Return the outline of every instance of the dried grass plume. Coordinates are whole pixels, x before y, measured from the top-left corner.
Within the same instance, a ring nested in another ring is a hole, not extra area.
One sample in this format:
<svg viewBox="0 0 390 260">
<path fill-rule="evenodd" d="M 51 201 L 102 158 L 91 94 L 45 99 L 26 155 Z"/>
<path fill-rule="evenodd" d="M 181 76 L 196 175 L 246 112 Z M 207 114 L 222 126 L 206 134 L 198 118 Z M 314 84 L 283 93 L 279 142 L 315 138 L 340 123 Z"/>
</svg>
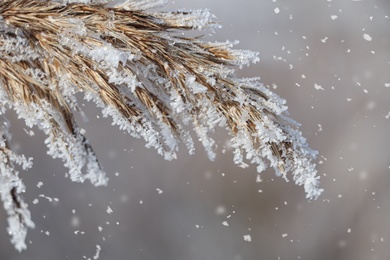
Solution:
<svg viewBox="0 0 390 260">
<path fill-rule="evenodd" d="M 225 128 L 229 132 L 234 153 L 234 162 L 241 167 L 247 166 L 246 161 L 257 165 L 258 173 L 268 166 L 275 168 L 276 173 L 287 178 L 291 175 L 296 184 L 303 185 L 309 199 L 316 199 L 322 191 L 318 186 L 319 179 L 313 161 L 317 153 L 309 149 L 295 122 L 287 117 L 285 101 L 260 83 L 258 78 L 235 78 L 235 70 L 258 61 L 257 53 L 233 49 L 233 42 L 205 42 L 200 37 L 188 38 L 182 36 L 181 31 L 217 28 L 212 15 L 206 10 L 162 12 L 151 9 L 166 2 L 149 0 L 138 2 L 128 2 L 109 8 L 104 1 L 75 1 L 1 0 L 0 5 L 0 195 L 8 215 L 10 239 L 18 251 L 26 248 L 25 239 L 27 228 L 34 227 L 28 209 L 21 196 L 25 188 L 15 168 L 18 163 L 24 169 L 31 167 L 31 160 L 12 151 L 10 142 L 9 125 L 5 112 L 11 108 L 30 127 L 37 126 L 47 135 L 46 144 L 50 155 L 54 158 L 60 158 L 69 170 L 69 176 L 74 181 L 81 182 L 88 180 L 97 185 L 105 185 L 107 179 L 83 130 L 78 127 L 74 114 L 81 111 L 75 97 L 75 93 L 83 93 L 86 100 L 92 101 L 101 108 L 104 116 L 112 117 L 113 123 L 131 135 L 145 140 L 146 146 L 155 148 L 157 152 L 169 160 L 176 158 L 179 147 L 184 145 L 191 154 L 195 150 L 191 134 L 195 133 L 212 161 L 215 157 L 215 142 L 208 136 L 217 127 Z M 190 125 L 194 132 L 186 131 Z"/>
</svg>

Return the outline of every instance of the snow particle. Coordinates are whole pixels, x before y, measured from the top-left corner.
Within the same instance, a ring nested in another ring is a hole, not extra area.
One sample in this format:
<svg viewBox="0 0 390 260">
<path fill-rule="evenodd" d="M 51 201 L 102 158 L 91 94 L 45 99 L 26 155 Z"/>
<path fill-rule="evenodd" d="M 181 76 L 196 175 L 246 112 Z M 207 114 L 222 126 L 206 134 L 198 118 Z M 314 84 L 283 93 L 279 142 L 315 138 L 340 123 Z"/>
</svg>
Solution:
<svg viewBox="0 0 390 260">
<path fill-rule="evenodd" d="M 386 114 L 385 118 L 388 119 L 390 118 L 390 110 L 387 115 Z"/>
<path fill-rule="evenodd" d="M 94 260 L 98 259 L 100 254 L 101 248 L 101 246 L 100 245 L 96 245 L 96 252 L 94 256 L 93 257 Z"/>
<path fill-rule="evenodd" d="M 251 236 L 248 234 L 243 236 L 244 241 L 249 242 L 253 241 L 252 240 Z"/>
<path fill-rule="evenodd" d="M 319 86 L 316 82 L 314 85 L 314 88 L 317 90 L 324 90 L 324 89 L 320 84 Z"/>
<path fill-rule="evenodd" d="M 372 37 L 368 34 L 363 34 L 363 38 L 367 41 L 372 41 Z"/>
</svg>

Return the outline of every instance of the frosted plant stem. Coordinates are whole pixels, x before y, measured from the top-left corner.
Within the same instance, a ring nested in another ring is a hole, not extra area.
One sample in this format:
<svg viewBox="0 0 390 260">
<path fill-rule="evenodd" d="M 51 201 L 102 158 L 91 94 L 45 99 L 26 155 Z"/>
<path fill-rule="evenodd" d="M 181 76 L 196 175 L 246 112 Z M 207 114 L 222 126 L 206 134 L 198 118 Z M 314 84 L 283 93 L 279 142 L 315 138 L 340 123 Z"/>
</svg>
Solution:
<svg viewBox="0 0 390 260">
<path fill-rule="evenodd" d="M 77 1 L 2 0 L 0 4 L 0 112 L 3 116 L 6 110 L 13 109 L 20 119 L 24 119 L 27 127 L 38 126 L 47 136 L 45 143 L 52 158 L 60 158 L 68 169 L 71 180 L 81 182 L 88 180 L 95 185 L 105 185 L 108 180 L 83 130 L 78 127 L 74 114 L 81 111 L 75 95 L 82 92 L 85 99 L 93 102 L 102 110 L 103 116 L 112 118 L 113 124 L 134 137 L 144 139 L 147 148 L 153 148 L 167 160 L 176 159 L 179 148 L 184 145 L 191 155 L 194 151 L 193 133 L 198 137 L 211 161 L 216 157 L 216 143 L 210 136 L 217 127 L 222 127 L 230 133 L 235 163 L 243 168 L 249 164 L 256 164 L 258 173 L 269 167 L 287 180 L 292 177 L 295 183 L 304 187 L 308 199 L 316 199 L 323 191 L 318 187 L 319 177 L 313 162 L 317 153 L 309 148 L 296 123 L 288 117 L 286 102 L 262 84 L 259 78 L 236 78 L 236 70 L 260 61 L 257 52 L 233 49 L 236 42 L 204 42 L 201 37 L 183 37 L 182 31 L 216 29 L 221 27 L 213 21 L 214 16 L 207 10 L 176 11 L 172 12 L 155 11 L 151 8 L 163 5 L 166 1 L 145 0 L 140 2 L 129 1 L 112 7 L 105 6 L 106 1 L 81 0 Z M 5 143 L 4 138 L 1 153 L 3 159 L 1 172 L 2 198 L 9 216 L 19 216 L 21 227 L 11 234 L 13 244 L 20 250 L 25 248 L 24 240 L 26 227 L 33 227 L 27 208 L 19 197 L 25 186 L 10 186 L 10 182 L 21 183 L 10 159 L 11 151 Z M 17 235 L 17 230 L 23 235 Z"/>
</svg>

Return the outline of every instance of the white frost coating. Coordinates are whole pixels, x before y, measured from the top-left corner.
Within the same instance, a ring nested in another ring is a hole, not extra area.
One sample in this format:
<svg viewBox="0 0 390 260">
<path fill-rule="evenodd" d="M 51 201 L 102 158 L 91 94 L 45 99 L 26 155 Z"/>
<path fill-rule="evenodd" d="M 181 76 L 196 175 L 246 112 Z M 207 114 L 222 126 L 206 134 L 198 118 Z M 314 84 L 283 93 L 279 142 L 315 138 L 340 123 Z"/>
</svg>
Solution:
<svg viewBox="0 0 390 260">
<path fill-rule="evenodd" d="M 159 125 L 161 135 L 164 140 L 164 144 L 166 145 L 168 149 L 165 149 L 164 156 L 165 159 L 168 160 L 176 159 L 176 153 L 174 153 L 178 150 L 179 144 L 176 137 L 172 132 L 172 131 L 166 124 L 162 123 L 161 123 L 163 119 L 163 116 L 157 108 L 152 108 L 152 112 L 157 119 L 159 119 L 158 122 L 158 127 Z"/>
<path fill-rule="evenodd" d="M 201 30 L 208 27 L 215 28 L 215 29 L 220 28 L 220 25 L 212 22 L 215 17 L 208 9 L 192 10 L 186 10 L 178 10 L 177 14 L 173 15 L 169 13 L 155 13 L 154 15 L 159 18 L 163 19 L 164 23 L 172 24 L 176 26 L 180 26 L 189 27 L 193 29 Z"/>
<path fill-rule="evenodd" d="M 127 72 L 123 71 L 119 71 L 115 68 L 111 68 L 107 70 L 107 74 L 109 77 L 109 81 L 107 82 L 117 85 L 126 85 L 126 86 L 131 92 L 135 92 L 136 87 L 140 87 L 140 85 L 138 81 L 137 82 L 137 78 L 132 72 L 128 71 Z"/>
<path fill-rule="evenodd" d="M 63 3 L 66 4 L 76 3 L 91 4 L 91 3 L 96 4 L 104 4 L 109 2 L 112 0 L 62 0 Z"/>
<path fill-rule="evenodd" d="M 177 115 L 178 114 L 182 113 L 186 109 L 186 105 L 183 101 L 182 97 L 178 94 L 176 90 L 172 89 L 170 93 L 171 99 L 170 105 Z"/>
<path fill-rule="evenodd" d="M 113 68 L 117 68 L 120 62 L 121 62 L 124 66 L 128 58 L 128 54 L 124 53 L 113 47 L 109 45 L 106 46 L 100 47 L 96 47 L 91 50 L 90 49 L 89 55 L 92 59 L 98 62 L 106 62 L 107 66 Z"/>
<path fill-rule="evenodd" d="M 68 129 L 60 114 L 49 105 L 43 102 L 40 106 L 31 104 L 27 106 L 25 104 L 15 103 L 14 102 L 13 107 L 19 118 L 23 118 L 25 121 L 27 126 L 32 127 L 36 125 L 48 136 L 45 142 L 48 148 L 48 154 L 55 158 L 60 158 L 64 162 L 64 166 L 69 169 L 69 175 L 72 181 L 83 182 L 87 179 L 97 186 L 104 185 L 108 182 L 104 172 L 98 165 L 97 160 L 86 139 L 78 130 L 79 129 L 75 126 L 76 133 L 68 133 L 60 129 Z M 86 166 L 90 170 L 87 174 L 83 174 L 83 167 Z M 55 123 L 59 126 L 53 125 L 53 124 L 48 115 L 55 119 Z M 53 132 L 53 127 L 57 130 Z"/>
<path fill-rule="evenodd" d="M 265 170 L 267 165 L 261 157 L 267 157 L 269 148 L 263 145 L 266 142 L 261 142 L 261 146 L 257 148 L 253 146 L 250 135 L 244 129 L 240 129 L 237 133 L 236 136 L 231 139 L 231 146 L 234 150 L 234 163 L 243 168 L 248 167 L 248 164 L 244 162 L 244 157 L 252 163 L 257 165 L 257 172 L 259 173 Z M 261 138 L 263 134 L 259 133 L 259 138 Z"/>
<path fill-rule="evenodd" d="M 99 46 L 82 44 L 78 41 L 80 39 L 69 37 L 67 33 L 60 35 L 61 43 L 71 48 L 74 53 L 79 54 L 85 55 L 89 57 L 93 60 L 97 62 L 101 68 L 106 69 L 117 69 L 119 65 L 125 66 L 127 61 L 135 58 L 135 56 L 129 52 L 121 51 L 114 47 L 109 43 L 105 43 L 105 46 Z M 78 27 L 81 22 L 76 21 L 75 19 L 76 27 Z M 80 32 L 82 30 L 78 29 L 74 31 Z M 84 28 L 84 25 L 81 26 Z M 81 37 L 84 35 L 80 35 Z"/>
<path fill-rule="evenodd" d="M 243 66 L 248 66 L 253 63 L 253 64 L 259 62 L 260 60 L 259 56 L 259 52 L 258 52 L 247 50 L 230 49 L 235 45 L 236 45 L 240 42 L 238 40 L 234 41 L 216 42 L 213 43 L 214 45 L 224 47 L 229 49 L 231 54 L 236 58 L 232 60 L 232 64 L 239 66 L 240 70 Z"/>
<path fill-rule="evenodd" d="M 7 108 L 9 102 L 9 98 L 8 95 L 4 89 L 0 82 L 0 115 L 2 115 L 6 112 L 6 108 Z"/>
<path fill-rule="evenodd" d="M 1 57 L 6 59 L 10 61 L 11 62 L 15 62 L 23 60 L 34 60 L 40 58 L 40 53 L 32 49 L 27 40 L 18 36 L 16 38 L 12 37 L 11 37 L 6 34 L 1 33 L 0 36 L 0 40 L 2 40 L 2 44 L 0 44 L 0 49 Z"/>
<path fill-rule="evenodd" d="M 199 140 L 202 144 L 206 151 L 208 155 L 208 158 L 212 161 L 214 161 L 216 157 L 214 150 L 215 141 L 211 138 L 208 135 L 208 128 L 200 126 L 194 128 Z"/>
<path fill-rule="evenodd" d="M 154 8 L 161 7 L 165 6 L 168 2 L 168 0 L 152 0 L 154 1 L 148 0 L 135 1 L 133 0 L 128 0 L 123 3 L 115 5 L 114 7 L 119 9 L 130 10 L 146 10 Z"/>
<path fill-rule="evenodd" d="M 3 124 L 7 122 L 2 120 L 1 123 L 2 123 L 0 131 L 0 196 L 4 206 L 4 208 L 8 216 L 7 220 L 8 222 L 8 232 L 11 237 L 11 242 L 19 252 L 27 248 L 25 242 L 28 228 L 34 228 L 35 226 L 31 219 L 31 215 L 26 203 L 23 200 L 20 195 L 21 193 L 25 192 L 25 187 L 13 165 L 16 164 L 21 166 L 23 170 L 26 170 L 32 166 L 31 160 L 19 155 L 14 154 L 6 145 L 6 139 L 4 139 L 8 134 L 8 124 Z"/>
<path fill-rule="evenodd" d="M 112 125 L 116 125 L 122 130 L 126 131 L 134 137 L 138 138 L 142 137 L 146 142 L 146 148 L 154 147 L 160 155 L 164 155 L 164 149 L 160 141 L 160 134 L 155 130 L 150 122 L 146 121 L 143 122 L 143 126 L 134 120 L 124 118 L 120 112 L 116 108 L 112 106 L 106 106 L 102 111 L 104 117 L 112 117 L 113 120 Z"/>
<path fill-rule="evenodd" d="M 195 76 L 191 75 L 187 75 L 186 80 L 186 85 L 192 90 L 193 94 L 204 93 L 207 91 L 207 88 L 204 86 L 196 82 L 196 80 Z"/>
<path fill-rule="evenodd" d="M 315 169 L 315 164 L 312 164 L 306 160 L 299 160 L 298 162 L 298 166 L 293 173 L 293 178 L 294 180 L 297 185 L 303 185 L 306 193 L 306 198 L 312 199 L 316 199 L 323 191 L 323 189 L 319 189 L 318 187 L 319 181 L 320 176 L 316 176 L 317 172 Z"/>
</svg>

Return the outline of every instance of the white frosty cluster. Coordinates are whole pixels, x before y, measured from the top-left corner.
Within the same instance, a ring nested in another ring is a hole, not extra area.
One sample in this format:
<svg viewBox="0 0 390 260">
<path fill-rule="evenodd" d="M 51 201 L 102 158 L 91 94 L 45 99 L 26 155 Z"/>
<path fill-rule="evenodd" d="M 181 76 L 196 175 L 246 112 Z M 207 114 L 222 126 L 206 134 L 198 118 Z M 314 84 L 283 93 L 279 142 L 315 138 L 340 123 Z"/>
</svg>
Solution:
<svg viewBox="0 0 390 260">
<path fill-rule="evenodd" d="M 153 12 L 148 9 L 166 4 L 165 0 L 128 1 L 113 7 L 103 6 L 106 1 L 66 0 L 57 2 L 33 0 L 5 0 L 0 5 L 0 113 L 3 126 L 9 124 L 4 115 L 6 109 L 13 109 L 28 127 L 38 126 L 47 136 L 45 143 L 52 158 L 60 158 L 69 170 L 69 176 L 74 181 L 81 182 L 88 180 L 97 185 L 106 185 L 107 179 L 84 133 L 78 126 L 73 114 L 80 110 L 74 94 L 82 92 L 86 100 L 92 101 L 102 110 L 103 116 L 113 118 L 113 124 L 137 138 L 144 138 L 147 147 L 152 147 L 167 160 L 175 159 L 180 145 L 184 144 L 191 155 L 194 151 L 194 143 L 188 125 L 192 128 L 212 161 L 216 156 L 216 144 L 210 135 L 218 126 L 227 129 L 232 137 L 231 142 L 234 152 L 234 163 L 245 168 L 248 162 L 257 165 L 257 171 L 261 172 L 269 166 L 274 168 L 277 174 L 287 179 L 290 172 L 296 184 L 304 186 L 308 198 L 316 199 L 322 191 L 318 186 L 319 179 L 313 161 L 316 155 L 307 145 L 297 128 L 298 124 L 287 117 L 287 107 L 284 100 L 262 85 L 259 78 L 235 78 L 235 70 L 259 61 L 257 52 L 232 49 L 237 42 L 205 42 L 198 38 L 186 38 L 179 33 L 184 30 L 199 30 L 219 27 L 213 21 L 213 15 L 207 10 L 164 12 Z M 32 164 L 23 156 L 16 156 L 9 147 L 8 127 L 1 127 L 0 144 L 0 190 L 4 206 L 9 216 L 9 228 L 13 243 L 19 251 L 25 248 L 24 241 L 27 227 L 33 227 L 27 207 L 20 197 L 25 188 L 13 166 L 18 163 L 26 169 Z M 18 12 L 23 13 L 21 20 Z"/>
<path fill-rule="evenodd" d="M 21 166 L 24 171 L 31 167 L 32 163 L 31 158 L 27 158 L 23 155 L 16 155 L 9 147 L 8 143 L 9 138 L 8 133 L 9 123 L 5 118 L 1 116 L 0 135 L 0 196 L 5 210 L 8 215 L 8 232 L 11 237 L 11 241 L 14 245 L 16 249 L 20 251 L 26 248 L 25 240 L 28 228 L 34 228 L 34 223 L 32 222 L 30 212 L 26 204 L 21 197 L 21 193 L 25 193 L 25 187 L 21 179 L 19 178 L 18 173 L 14 167 L 15 164 Z"/>
</svg>

